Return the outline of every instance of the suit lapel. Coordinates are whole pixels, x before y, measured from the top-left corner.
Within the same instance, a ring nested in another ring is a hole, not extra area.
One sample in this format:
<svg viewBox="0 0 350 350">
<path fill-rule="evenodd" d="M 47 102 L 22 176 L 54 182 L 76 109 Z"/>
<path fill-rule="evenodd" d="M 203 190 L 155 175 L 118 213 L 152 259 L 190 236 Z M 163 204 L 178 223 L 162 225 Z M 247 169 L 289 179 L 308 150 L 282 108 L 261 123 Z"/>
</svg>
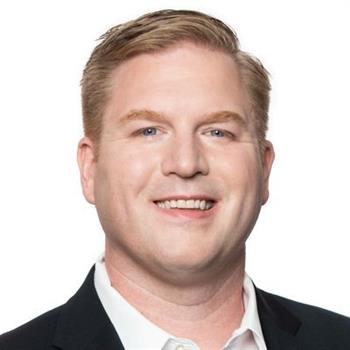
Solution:
<svg viewBox="0 0 350 350">
<path fill-rule="evenodd" d="M 297 334 L 301 326 L 301 322 L 280 303 L 273 295 L 256 288 L 257 303 L 259 316 L 266 344 L 267 348 L 270 350 L 292 350 L 299 349 L 297 342 Z"/>
<path fill-rule="evenodd" d="M 53 344 L 59 348 L 65 350 L 125 350 L 99 299 L 94 286 L 94 267 L 92 267 L 86 279 L 81 287 L 78 291 L 63 307 L 58 319 L 57 325 L 54 336 Z"/>
</svg>

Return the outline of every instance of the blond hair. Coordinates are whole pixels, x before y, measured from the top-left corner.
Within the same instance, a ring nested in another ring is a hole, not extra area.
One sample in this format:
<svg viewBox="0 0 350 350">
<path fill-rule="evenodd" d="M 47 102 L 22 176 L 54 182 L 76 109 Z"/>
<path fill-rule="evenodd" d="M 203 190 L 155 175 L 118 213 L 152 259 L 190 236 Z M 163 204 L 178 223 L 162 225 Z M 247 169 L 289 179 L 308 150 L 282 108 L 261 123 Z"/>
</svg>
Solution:
<svg viewBox="0 0 350 350">
<path fill-rule="evenodd" d="M 83 124 L 85 134 L 98 146 L 103 124 L 103 116 L 109 97 L 108 90 L 112 73 L 121 62 L 141 54 L 158 52 L 181 42 L 189 42 L 224 52 L 231 56 L 238 67 L 241 78 L 248 95 L 257 137 L 260 147 L 264 142 L 267 128 L 270 85 L 268 73 L 259 60 L 253 56 L 239 49 L 239 41 L 234 31 L 221 21 L 201 12 L 185 10 L 161 10 L 146 14 L 134 20 L 113 27 L 100 37 L 101 42 L 94 49 L 85 67 L 81 81 L 82 95 Z"/>
</svg>

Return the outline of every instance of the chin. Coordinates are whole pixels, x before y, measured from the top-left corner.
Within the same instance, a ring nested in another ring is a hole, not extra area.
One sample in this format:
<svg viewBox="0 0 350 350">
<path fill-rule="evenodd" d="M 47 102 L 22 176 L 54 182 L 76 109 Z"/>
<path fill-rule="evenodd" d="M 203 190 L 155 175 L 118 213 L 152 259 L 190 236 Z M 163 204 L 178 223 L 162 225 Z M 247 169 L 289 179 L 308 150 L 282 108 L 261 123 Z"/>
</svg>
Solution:
<svg viewBox="0 0 350 350">
<path fill-rule="evenodd" d="M 159 259 L 158 263 L 161 268 L 169 274 L 172 278 L 175 276 L 184 278 L 189 277 L 194 278 L 195 275 L 200 275 L 204 273 L 208 274 L 212 270 L 217 270 L 219 263 L 218 265 L 219 256 L 213 252 L 212 254 L 203 255 L 203 250 L 200 252 L 193 252 L 193 248 L 192 251 L 182 252 L 176 255 L 172 254 L 168 254 Z"/>
</svg>

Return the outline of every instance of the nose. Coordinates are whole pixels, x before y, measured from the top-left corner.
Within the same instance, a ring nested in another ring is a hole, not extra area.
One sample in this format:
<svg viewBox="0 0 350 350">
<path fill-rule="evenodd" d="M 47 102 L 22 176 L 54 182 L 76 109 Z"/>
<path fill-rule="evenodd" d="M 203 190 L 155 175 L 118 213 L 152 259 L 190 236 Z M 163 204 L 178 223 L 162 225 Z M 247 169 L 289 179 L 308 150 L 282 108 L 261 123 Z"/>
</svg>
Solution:
<svg viewBox="0 0 350 350">
<path fill-rule="evenodd" d="M 164 175 L 175 174 L 183 178 L 191 178 L 199 174 L 207 175 L 209 171 L 209 166 L 206 158 L 204 149 L 198 143 L 195 138 L 188 135 L 187 137 L 174 137 L 174 139 L 170 141 L 168 145 L 162 161 L 162 171 Z"/>
</svg>

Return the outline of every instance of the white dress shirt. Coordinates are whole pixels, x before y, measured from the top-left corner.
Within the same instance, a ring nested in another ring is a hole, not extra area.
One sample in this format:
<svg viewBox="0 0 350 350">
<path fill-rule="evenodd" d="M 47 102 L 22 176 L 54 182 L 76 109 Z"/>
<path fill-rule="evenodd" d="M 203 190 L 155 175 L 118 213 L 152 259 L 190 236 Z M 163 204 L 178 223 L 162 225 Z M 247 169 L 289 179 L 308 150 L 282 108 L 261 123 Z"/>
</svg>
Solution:
<svg viewBox="0 0 350 350">
<path fill-rule="evenodd" d="M 146 318 L 135 308 L 115 289 L 111 285 L 106 269 L 103 254 L 95 264 L 94 284 L 100 300 L 107 314 L 116 330 L 123 345 L 126 350 L 197 350 L 201 349 L 192 341 L 187 339 L 178 338 L 162 329 L 158 326 Z M 222 350 L 267 350 L 263 335 L 257 310 L 255 290 L 252 282 L 248 275 L 245 274 L 243 286 L 244 306 L 245 311 L 239 328 L 233 331 L 232 335 L 225 345 Z"/>
</svg>

